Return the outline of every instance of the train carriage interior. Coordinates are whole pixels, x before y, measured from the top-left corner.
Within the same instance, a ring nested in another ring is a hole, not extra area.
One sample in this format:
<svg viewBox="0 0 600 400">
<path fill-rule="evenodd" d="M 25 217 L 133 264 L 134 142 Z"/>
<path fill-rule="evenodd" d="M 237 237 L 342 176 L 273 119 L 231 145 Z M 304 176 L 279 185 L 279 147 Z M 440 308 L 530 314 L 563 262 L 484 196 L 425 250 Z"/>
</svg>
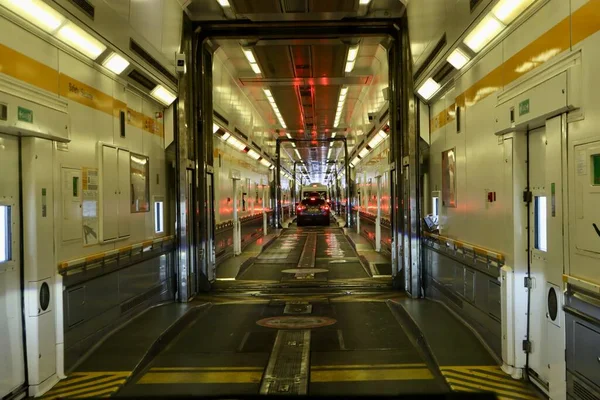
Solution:
<svg viewBox="0 0 600 400">
<path fill-rule="evenodd" d="M 600 400 L 600 111 L 594 75 L 600 65 L 600 0 L 0 0 L 0 399 L 32 398 L 185 397 L 236 398 L 270 396 Z"/>
</svg>

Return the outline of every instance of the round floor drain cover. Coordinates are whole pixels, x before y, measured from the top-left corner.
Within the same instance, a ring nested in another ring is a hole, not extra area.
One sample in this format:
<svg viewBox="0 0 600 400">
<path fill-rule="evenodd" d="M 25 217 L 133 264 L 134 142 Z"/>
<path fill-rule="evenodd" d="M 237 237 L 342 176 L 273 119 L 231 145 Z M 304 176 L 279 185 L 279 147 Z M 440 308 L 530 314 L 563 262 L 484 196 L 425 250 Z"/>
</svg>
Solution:
<svg viewBox="0 0 600 400">
<path fill-rule="evenodd" d="M 290 274 L 308 274 L 325 273 L 330 271 L 328 269 L 314 268 L 297 268 L 295 269 L 288 269 L 280 271 L 283 273 Z"/>
<path fill-rule="evenodd" d="M 273 317 L 262 319 L 257 321 L 257 325 L 269 328 L 282 329 L 312 329 L 332 325 L 338 322 L 334 319 L 326 317 L 314 316 L 280 316 L 278 317 Z"/>
</svg>

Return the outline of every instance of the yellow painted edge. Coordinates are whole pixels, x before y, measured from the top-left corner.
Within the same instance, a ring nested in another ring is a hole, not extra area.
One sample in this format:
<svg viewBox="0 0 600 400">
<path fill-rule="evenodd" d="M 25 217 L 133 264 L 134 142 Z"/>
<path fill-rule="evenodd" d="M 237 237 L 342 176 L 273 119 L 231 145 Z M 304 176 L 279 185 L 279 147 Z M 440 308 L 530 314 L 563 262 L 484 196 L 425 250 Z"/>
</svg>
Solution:
<svg viewBox="0 0 600 400">
<path fill-rule="evenodd" d="M 79 258 L 66 261 L 62 261 L 58 263 L 58 268 L 63 269 L 75 265 L 79 263 L 95 261 L 104 257 L 118 253 L 122 253 L 127 252 L 134 248 L 144 247 L 148 245 L 152 245 L 154 242 L 153 240 L 150 240 L 132 245 L 125 246 L 117 249 L 113 249 L 103 252 L 97 253 L 87 256 L 83 258 Z M 163 238 L 165 241 L 175 238 L 171 235 Z"/>
</svg>

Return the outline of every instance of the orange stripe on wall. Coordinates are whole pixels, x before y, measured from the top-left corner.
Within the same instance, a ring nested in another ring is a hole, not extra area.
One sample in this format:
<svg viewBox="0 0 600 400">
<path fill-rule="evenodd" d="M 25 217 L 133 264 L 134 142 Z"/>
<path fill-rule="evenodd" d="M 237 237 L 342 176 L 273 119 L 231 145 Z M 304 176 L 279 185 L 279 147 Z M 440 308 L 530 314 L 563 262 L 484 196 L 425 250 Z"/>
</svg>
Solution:
<svg viewBox="0 0 600 400">
<path fill-rule="evenodd" d="M 127 108 L 127 104 L 115 98 L 96 89 L 31 58 L 4 45 L 0 44 L 0 72 L 39 88 L 118 118 L 120 111 L 134 111 Z M 136 113 L 134 126 L 153 134 L 164 137 L 164 125 L 154 118 L 140 113 Z"/>
<path fill-rule="evenodd" d="M 461 107 L 470 107 L 513 82 L 532 70 L 548 61 L 557 55 L 571 48 L 571 26 L 572 28 L 572 41 L 573 45 L 577 44 L 600 30 L 600 0 L 590 0 L 571 15 L 558 23 L 491 72 L 465 91 L 456 97 L 456 104 Z M 431 124 L 432 132 L 446 125 L 451 121 L 443 119 L 440 115 L 448 110 L 444 111 L 433 118 Z"/>
<path fill-rule="evenodd" d="M 50 92 L 54 94 L 58 94 L 59 76 L 58 72 L 52 68 L 42 63 L 24 55 L 6 46 L 0 44 L 0 72 L 32 85 Z"/>
</svg>

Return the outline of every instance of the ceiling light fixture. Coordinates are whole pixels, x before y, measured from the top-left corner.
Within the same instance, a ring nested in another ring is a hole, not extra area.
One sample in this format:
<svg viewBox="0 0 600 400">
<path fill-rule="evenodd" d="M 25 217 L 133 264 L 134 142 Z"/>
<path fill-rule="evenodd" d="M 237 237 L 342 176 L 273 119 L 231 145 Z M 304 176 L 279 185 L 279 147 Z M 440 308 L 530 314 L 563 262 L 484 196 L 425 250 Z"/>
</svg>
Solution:
<svg viewBox="0 0 600 400">
<path fill-rule="evenodd" d="M 267 167 L 271 167 L 271 163 L 267 160 L 263 158 L 259 161 L 263 166 Z"/>
<path fill-rule="evenodd" d="M 265 88 L 263 90 L 280 123 L 281 126 L 285 129 L 287 129 L 287 126 L 284 121 L 275 101 L 270 90 Z"/>
<path fill-rule="evenodd" d="M 339 124 L 341 118 L 341 115 L 345 101 L 347 95 L 348 89 L 348 87 L 343 87 L 340 91 L 339 99 L 334 122 L 334 128 L 338 128 Z"/>
<path fill-rule="evenodd" d="M 217 0 L 219 4 L 221 7 L 225 7 L 229 8 L 230 6 L 230 4 L 228 0 Z"/>
<path fill-rule="evenodd" d="M 61 41 L 80 52 L 89 58 L 95 60 L 105 51 L 107 47 L 91 35 L 71 22 L 68 22 L 60 28 L 56 35 Z"/>
<path fill-rule="evenodd" d="M 387 135 L 384 131 L 380 130 L 371 140 L 367 145 L 373 149 L 375 148 L 382 142 L 387 138 Z"/>
<path fill-rule="evenodd" d="M 158 100 L 160 102 L 164 105 L 168 107 L 169 106 L 174 102 L 177 97 L 177 96 L 165 88 L 161 85 L 157 85 L 151 92 L 151 96 Z"/>
<path fill-rule="evenodd" d="M 217 124 L 213 123 L 213 134 L 217 132 L 220 128 Z"/>
<path fill-rule="evenodd" d="M 359 44 L 352 46 L 351 45 L 348 51 L 347 59 L 345 67 L 345 72 L 350 73 L 354 68 L 359 49 Z"/>
<path fill-rule="evenodd" d="M 450 55 L 447 59 L 447 60 L 452 66 L 458 70 L 462 69 L 468 62 L 471 58 L 464 52 L 459 48 L 456 48 Z"/>
<path fill-rule="evenodd" d="M 369 4 L 371 0 L 359 0 L 359 4 L 362 5 L 367 5 Z"/>
<path fill-rule="evenodd" d="M 290 133 L 286 133 L 286 135 L 288 139 L 292 139 L 292 138 Z"/>
<path fill-rule="evenodd" d="M 261 157 L 259 153 L 252 149 L 250 149 L 247 153 L 247 155 L 255 160 L 257 160 Z"/>
<path fill-rule="evenodd" d="M 113 52 L 110 56 L 105 59 L 102 64 L 105 67 L 117 75 L 121 74 L 130 64 L 129 62 L 118 54 Z"/>
<path fill-rule="evenodd" d="M 248 47 L 243 47 L 242 49 L 245 56 L 250 64 L 251 67 L 253 71 L 257 74 L 261 74 L 261 70 L 256 60 L 253 49 Z"/>
<path fill-rule="evenodd" d="M 354 158 L 349 164 L 350 166 L 354 168 L 360 161 L 360 156 L 359 158 L 358 156 Z"/>
<path fill-rule="evenodd" d="M 464 40 L 464 43 L 472 50 L 476 53 L 480 51 L 496 37 L 505 27 L 505 25 L 492 15 L 488 15 L 471 31 Z"/>
<path fill-rule="evenodd" d="M 425 100 L 428 100 L 440 89 L 440 85 L 431 78 L 428 78 L 425 82 L 418 90 L 418 94 L 422 96 Z"/>
<path fill-rule="evenodd" d="M 358 155 L 362 158 L 364 158 L 367 154 L 368 156 L 369 151 L 370 151 L 368 147 L 366 147 L 364 148 L 360 151 Z"/>
<path fill-rule="evenodd" d="M 0 3 L 21 17 L 35 25 L 41 29 L 49 33 L 54 33 L 65 21 L 64 16 L 51 7 L 39 0 L 2 0 Z"/>
<path fill-rule="evenodd" d="M 246 148 L 246 144 L 242 142 L 235 137 L 234 136 L 230 136 L 226 141 L 226 143 L 235 148 L 241 151 L 245 149 Z"/>
<path fill-rule="evenodd" d="M 507 25 L 514 21 L 516 18 L 532 4 L 536 1 L 534 0 L 501 0 L 492 10 L 493 15 L 501 22 Z"/>
<path fill-rule="evenodd" d="M 300 160 L 302 160 L 302 158 L 298 150 L 297 149 L 293 150 L 295 151 L 295 153 Z"/>
</svg>

